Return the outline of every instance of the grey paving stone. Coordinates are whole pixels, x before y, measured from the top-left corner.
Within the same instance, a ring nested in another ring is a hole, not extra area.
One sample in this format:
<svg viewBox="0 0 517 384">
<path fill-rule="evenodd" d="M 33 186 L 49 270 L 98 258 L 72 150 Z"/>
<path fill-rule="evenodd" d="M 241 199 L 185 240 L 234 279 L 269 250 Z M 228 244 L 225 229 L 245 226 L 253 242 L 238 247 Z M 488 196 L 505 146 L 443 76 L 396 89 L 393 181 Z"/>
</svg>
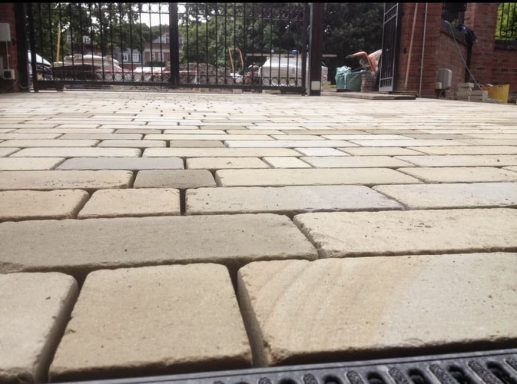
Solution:
<svg viewBox="0 0 517 384">
<path fill-rule="evenodd" d="M 88 275 L 73 313 L 50 369 L 51 380 L 77 380 L 150 375 L 216 369 L 246 368 L 251 366 L 251 351 L 246 333 L 228 271 L 223 266 L 212 264 L 199 264 L 182 266 L 165 266 L 96 271 Z"/>
<path fill-rule="evenodd" d="M 103 140 L 96 146 L 101 147 L 116 147 L 137 148 L 160 147 L 166 147 L 166 141 L 152 140 Z"/>
<path fill-rule="evenodd" d="M 104 190 L 96 191 L 77 216 L 81 218 L 116 217 L 125 216 L 146 216 L 169 215 L 180 215 L 180 198 L 179 191 L 175 189 L 146 188 L 144 189 Z"/>
<path fill-rule="evenodd" d="M 8 156 L 13 153 L 14 153 L 20 149 L 21 148 L 0 148 L 0 157 L 3 157 Z"/>
<path fill-rule="evenodd" d="M 346 141 L 330 140 L 279 140 L 263 141 L 259 140 L 249 141 L 242 141 L 226 140 L 225 142 L 228 147 L 233 148 L 274 148 L 317 147 L 340 147 L 355 146 L 357 145 Z"/>
<path fill-rule="evenodd" d="M 13 383 L 46 382 L 48 367 L 67 321 L 78 292 L 77 284 L 72 277 L 58 273 L 16 273 L 12 274 L 0 274 L 0 341 L 0 383 Z"/>
<path fill-rule="evenodd" d="M 366 185 L 385 184 L 408 183 L 416 183 L 421 182 L 416 179 L 391 169 L 383 168 L 352 168 L 314 169 L 291 169 L 237 170 L 222 170 L 216 171 L 216 179 L 219 185 L 224 186 L 275 186 L 298 185 L 325 185 L 348 184 L 362 184 Z"/>
<path fill-rule="evenodd" d="M 190 170 L 149 170 L 139 171 L 137 174 L 134 185 L 135 188 L 176 188 L 181 189 L 203 187 L 209 187 L 217 185 L 211 173 L 207 170 Z"/>
<path fill-rule="evenodd" d="M 443 155 L 437 156 L 429 155 L 425 156 L 398 156 L 397 158 L 402 160 L 419 166 L 426 167 L 462 166 L 497 166 L 495 167 L 511 165 L 517 165 L 517 155 Z"/>
<path fill-rule="evenodd" d="M 7 158 L 0 158 L 0 170 L 46 170 L 55 168 L 55 166 L 62 162 L 63 162 L 64 158 L 49 158 L 51 157 L 43 158 L 21 158 L 9 157 Z"/>
<path fill-rule="evenodd" d="M 270 212 L 288 214 L 316 211 L 347 211 L 381 209 L 394 209 L 403 208 L 400 204 L 381 195 L 364 186 L 288 186 L 284 187 L 253 187 L 201 188 L 187 191 L 186 198 L 186 214 L 249 213 Z"/>
<path fill-rule="evenodd" d="M 399 168 L 399 170 L 410 175 L 421 179 L 427 182 L 447 182 L 451 183 L 456 182 L 477 182 L 490 181 L 494 182 L 501 181 L 517 181 L 517 174 L 506 170 L 489 167 L 434 167 L 432 168 L 416 167 L 414 168 Z"/>
<path fill-rule="evenodd" d="M 425 208 L 455 208 L 507 206 L 517 206 L 517 183 L 473 183 L 471 184 L 433 184 L 411 185 L 398 185 L 376 186 L 374 189 L 387 195 L 414 209 Z"/>
<path fill-rule="evenodd" d="M 200 158 L 189 158 L 186 160 L 187 168 L 192 169 L 224 169 L 253 168 L 269 168 L 268 164 L 258 158 L 250 157 L 202 157 Z"/>
<path fill-rule="evenodd" d="M 80 277 L 90 271 L 105 268 L 136 267 L 134 266 L 203 262 L 222 263 L 234 268 L 250 261 L 291 258 L 315 259 L 317 255 L 315 248 L 286 216 L 268 214 L 248 215 L 221 215 L 96 219 L 78 220 L 6 222 L 0 224 L 0 241 L 3 250 L 0 254 L 0 272 L 39 271 L 65 271 Z"/>
<path fill-rule="evenodd" d="M 57 139 L 53 140 L 38 140 L 7 140 L 0 143 L 0 147 L 18 147 L 22 148 L 31 147 L 93 147 L 100 141 L 96 140 L 61 140 Z"/>
<path fill-rule="evenodd" d="M 251 337 L 255 363 L 260 366 L 305 363 L 309 361 L 329 362 L 340 361 L 345 358 L 356 359 L 358 354 L 367 358 L 377 358 L 381 354 L 395 354 L 402 349 L 416 355 L 439 351 L 448 351 L 453 346 L 461 345 L 465 349 L 488 343 L 495 348 L 517 342 L 515 320 L 517 313 L 517 295 L 511 282 L 517 279 L 517 253 L 478 253 L 468 254 L 423 255 L 404 257 L 373 257 L 319 260 L 311 262 L 299 260 L 257 262 L 246 265 L 238 272 L 238 288 L 240 300 Z"/>
<path fill-rule="evenodd" d="M 346 153 L 351 155 L 362 156 L 386 156 L 409 155 L 420 155 L 423 153 L 412 149 L 397 147 L 348 147 L 344 148 L 338 148 Z M 429 148 L 434 148 L 433 146 Z"/>
<path fill-rule="evenodd" d="M 517 248 L 517 210 L 506 208 L 487 209 L 425 210 L 389 212 L 325 213 L 309 213 L 296 216 L 293 220 L 318 248 L 322 257 L 335 257 L 373 255 L 414 254 L 458 252 L 476 252 L 502 250 L 511 250 Z"/>
<path fill-rule="evenodd" d="M 310 164 L 314 167 L 321 168 L 343 168 L 350 167 L 354 168 L 363 167 L 387 167 L 394 168 L 398 167 L 411 166 L 412 164 L 392 157 L 386 156 L 328 156 L 326 157 L 301 157 L 302 160 Z"/>
<path fill-rule="evenodd" d="M 263 159 L 274 168 L 312 168 L 308 163 L 301 160 L 295 157 L 264 157 Z"/>
<path fill-rule="evenodd" d="M 87 192 L 79 190 L 41 191 L 22 191 L 4 191 L 0 192 L 0 220 L 46 219 L 72 218 L 89 197 Z"/>
<path fill-rule="evenodd" d="M 144 150 L 143 157 L 167 157 L 171 156 L 184 157 L 253 157 L 276 156 L 297 156 L 300 154 L 292 149 L 284 148 L 228 148 L 150 148 Z"/>
<path fill-rule="evenodd" d="M 67 147 L 50 147 L 48 148 L 25 148 L 13 154 L 12 157 L 139 157 L 142 150 L 135 148 L 105 148 Z"/>
<path fill-rule="evenodd" d="M 42 171 L 0 171 L 0 190 L 17 190 L 26 189 L 41 190 L 64 189 L 91 189 L 114 188 L 128 188 L 132 179 L 132 172 L 126 171 L 94 171 L 50 170 L 44 170 Z"/>
<path fill-rule="evenodd" d="M 126 158 L 122 157 L 112 158 L 103 157 L 101 158 L 81 157 L 69 159 L 59 165 L 58 169 L 97 170 L 131 170 L 176 169 L 183 169 L 183 162 L 181 158 L 174 157 L 166 158 L 144 158 L 134 157 Z"/>
</svg>

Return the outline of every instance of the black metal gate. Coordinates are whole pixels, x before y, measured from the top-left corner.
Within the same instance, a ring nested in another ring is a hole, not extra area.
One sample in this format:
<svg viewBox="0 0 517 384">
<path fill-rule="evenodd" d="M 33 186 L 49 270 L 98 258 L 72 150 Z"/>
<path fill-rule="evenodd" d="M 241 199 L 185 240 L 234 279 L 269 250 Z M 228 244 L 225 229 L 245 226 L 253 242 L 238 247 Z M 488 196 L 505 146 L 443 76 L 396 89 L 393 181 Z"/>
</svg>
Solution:
<svg viewBox="0 0 517 384">
<path fill-rule="evenodd" d="M 395 91 L 397 78 L 398 56 L 399 46 L 399 37 L 400 3 L 384 3 L 383 33 L 382 44 L 382 53 L 380 69 L 380 73 L 379 92 L 391 92 Z"/>
<path fill-rule="evenodd" d="M 99 87 L 116 85 L 200 88 L 237 88 L 245 90 L 280 89 L 304 94 L 307 72 L 307 35 L 308 7 L 300 3 L 29 3 L 27 8 L 32 78 L 35 90 L 52 87 L 81 86 Z"/>
</svg>

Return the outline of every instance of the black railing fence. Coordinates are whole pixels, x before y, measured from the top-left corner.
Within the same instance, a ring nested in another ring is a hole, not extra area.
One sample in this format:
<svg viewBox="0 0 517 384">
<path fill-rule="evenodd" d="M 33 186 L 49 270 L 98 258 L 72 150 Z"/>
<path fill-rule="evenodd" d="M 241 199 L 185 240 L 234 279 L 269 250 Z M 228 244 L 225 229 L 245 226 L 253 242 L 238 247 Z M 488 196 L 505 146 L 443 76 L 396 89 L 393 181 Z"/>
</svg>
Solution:
<svg viewBox="0 0 517 384">
<path fill-rule="evenodd" d="M 309 5 L 300 3 L 206 3 L 29 3 L 27 8 L 34 86 L 48 84 L 113 84 L 232 88 L 253 89 L 279 88 L 299 92 L 304 92 L 307 73 Z"/>
<path fill-rule="evenodd" d="M 499 3 L 498 10 L 498 15 L 496 27 L 496 43 L 498 47 L 505 48 L 513 47 L 517 48 L 517 3 Z"/>
</svg>

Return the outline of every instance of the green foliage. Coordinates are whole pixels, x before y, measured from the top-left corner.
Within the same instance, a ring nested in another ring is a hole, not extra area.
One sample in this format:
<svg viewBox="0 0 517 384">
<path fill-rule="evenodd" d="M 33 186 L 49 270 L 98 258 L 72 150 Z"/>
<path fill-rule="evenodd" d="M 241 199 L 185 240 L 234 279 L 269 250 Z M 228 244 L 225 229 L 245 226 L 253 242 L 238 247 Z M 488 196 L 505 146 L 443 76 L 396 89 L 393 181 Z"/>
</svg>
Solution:
<svg viewBox="0 0 517 384">
<path fill-rule="evenodd" d="M 517 3 L 500 3 L 498 9 L 498 15 L 496 29 L 496 39 L 501 40 L 517 40 Z"/>
</svg>

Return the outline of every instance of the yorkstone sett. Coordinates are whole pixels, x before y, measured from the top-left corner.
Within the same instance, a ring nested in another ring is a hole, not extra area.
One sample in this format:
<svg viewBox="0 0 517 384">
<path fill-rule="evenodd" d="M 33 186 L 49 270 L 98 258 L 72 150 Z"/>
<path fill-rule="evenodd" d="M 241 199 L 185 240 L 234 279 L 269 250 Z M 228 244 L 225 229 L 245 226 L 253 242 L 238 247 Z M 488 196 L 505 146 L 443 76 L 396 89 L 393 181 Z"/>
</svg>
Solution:
<svg viewBox="0 0 517 384">
<path fill-rule="evenodd" d="M 251 366 L 251 352 L 246 333 L 228 271 L 223 266 L 214 264 L 180 265 L 97 271 L 88 275 L 50 369 L 51 380 L 98 379 L 120 376 L 140 376 L 201 370 L 243 368 Z"/>
<path fill-rule="evenodd" d="M 45 382 L 47 378 L 47 371 L 53 355 L 67 321 L 78 292 L 77 283 L 72 277 L 58 273 L 15 273 L 0 275 L 0 383 L 18 383 Z"/>
<path fill-rule="evenodd" d="M 517 278 L 517 253 L 481 253 L 477 254 L 457 254 L 353 258 L 317 260 L 312 262 L 296 260 L 257 262 L 246 265 L 238 273 L 239 296 L 251 338 L 255 364 L 260 366 L 305 363 L 309 361 L 340 361 L 346 358 L 356 359 L 358 354 L 367 358 L 375 358 L 382 354 L 397 354 L 402 350 L 413 355 L 449 350 L 453 346 L 475 348 L 476 344 L 489 344 L 494 348 L 517 342 L 517 329 L 514 324 L 517 313 L 517 297 L 514 283 Z"/>
</svg>

